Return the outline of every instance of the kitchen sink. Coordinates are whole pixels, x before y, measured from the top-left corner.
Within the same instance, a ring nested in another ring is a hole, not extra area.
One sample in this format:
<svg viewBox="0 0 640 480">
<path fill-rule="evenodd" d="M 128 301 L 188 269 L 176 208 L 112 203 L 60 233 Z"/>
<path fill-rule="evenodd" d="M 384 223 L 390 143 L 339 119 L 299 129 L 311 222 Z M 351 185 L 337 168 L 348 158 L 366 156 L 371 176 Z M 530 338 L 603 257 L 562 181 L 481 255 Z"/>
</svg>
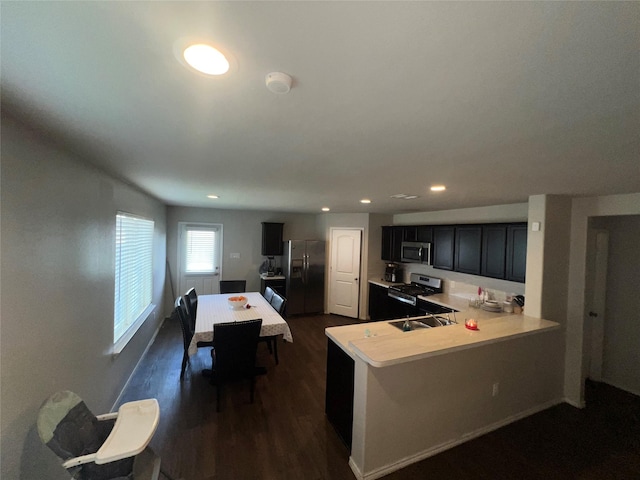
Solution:
<svg viewBox="0 0 640 480">
<path fill-rule="evenodd" d="M 443 316 L 427 315 L 429 316 L 417 317 L 413 317 L 405 319 L 390 321 L 387 323 L 403 331 L 410 331 L 422 329 L 435 328 L 450 325 L 455 323 L 448 318 Z"/>
</svg>

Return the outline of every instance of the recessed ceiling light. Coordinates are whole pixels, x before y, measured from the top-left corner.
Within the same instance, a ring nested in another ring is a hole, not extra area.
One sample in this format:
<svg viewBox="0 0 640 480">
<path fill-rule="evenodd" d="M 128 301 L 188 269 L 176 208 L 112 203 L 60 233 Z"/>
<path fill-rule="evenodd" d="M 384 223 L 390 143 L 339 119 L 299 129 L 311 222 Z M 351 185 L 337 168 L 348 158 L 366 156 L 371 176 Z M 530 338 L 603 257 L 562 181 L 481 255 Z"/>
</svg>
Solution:
<svg viewBox="0 0 640 480">
<path fill-rule="evenodd" d="M 362 199 L 361 198 L 360 203 L 366 204 L 370 204 L 371 202 L 371 200 L 369 199 Z"/>
<path fill-rule="evenodd" d="M 443 185 L 435 185 L 430 187 L 430 190 L 434 192 L 438 192 L 446 190 L 446 187 Z"/>
<path fill-rule="evenodd" d="M 230 66 L 229 62 L 223 54 L 212 46 L 204 44 L 194 44 L 186 48 L 183 53 L 184 59 L 190 66 L 199 71 L 208 75 L 221 75 L 227 72 Z"/>
<path fill-rule="evenodd" d="M 324 212 L 326 212 L 330 211 L 330 208 L 328 207 L 322 207 L 322 209 L 320 209 Z"/>
<path fill-rule="evenodd" d="M 214 199 L 218 199 L 219 197 L 218 195 L 210 194 L 212 195 L 207 195 L 207 198 Z"/>
</svg>

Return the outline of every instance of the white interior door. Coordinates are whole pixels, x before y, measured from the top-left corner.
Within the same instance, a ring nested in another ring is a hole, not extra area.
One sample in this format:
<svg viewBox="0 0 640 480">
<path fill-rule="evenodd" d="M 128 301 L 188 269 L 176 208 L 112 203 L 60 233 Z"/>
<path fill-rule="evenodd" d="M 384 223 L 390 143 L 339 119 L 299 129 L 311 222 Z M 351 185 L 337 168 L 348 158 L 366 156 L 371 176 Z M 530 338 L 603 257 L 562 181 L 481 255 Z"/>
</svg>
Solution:
<svg viewBox="0 0 640 480">
<path fill-rule="evenodd" d="M 329 312 L 353 318 L 358 318 L 360 286 L 361 240 L 363 231 L 354 229 L 332 229 L 330 248 L 331 253 L 329 295 Z"/>
<path fill-rule="evenodd" d="M 205 224 L 179 223 L 179 240 L 178 244 L 179 254 L 178 285 L 179 289 L 176 295 L 182 295 L 193 286 L 198 294 L 208 294 L 219 293 L 219 282 L 221 271 L 220 263 L 222 248 L 222 225 L 216 224 Z"/>
<path fill-rule="evenodd" d="M 608 253 L 609 233 L 605 230 L 595 230 L 595 249 L 591 266 L 593 273 L 592 291 L 587 296 L 590 300 L 587 304 L 588 308 L 586 322 L 589 341 L 589 362 L 587 372 L 588 377 L 595 381 L 602 381 L 605 320 L 606 293 L 608 260 Z"/>
</svg>

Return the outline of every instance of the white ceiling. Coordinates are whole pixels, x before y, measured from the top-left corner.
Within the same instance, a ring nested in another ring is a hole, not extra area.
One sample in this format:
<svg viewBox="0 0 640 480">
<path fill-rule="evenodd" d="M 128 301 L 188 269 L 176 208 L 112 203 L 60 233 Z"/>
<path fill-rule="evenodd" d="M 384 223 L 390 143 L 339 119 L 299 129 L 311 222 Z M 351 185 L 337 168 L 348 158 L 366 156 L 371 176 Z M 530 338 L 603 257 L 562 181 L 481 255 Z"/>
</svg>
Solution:
<svg viewBox="0 0 640 480">
<path fill-rule="evenodd" d="M 400 2 L 86 2 L 2 2 L 1 63 L 3 107 L 54 133 L 92 163 L 135 184 L 170 205 L 309 212 L 328 206 L 335 212 L 375 212 L 398 213 L 524 202 L 533 194 L 599 195 L 640 192 L 640 2 Z M 173 54 L 177 43 L 186 38 L 206 39 L 232 55 L 233 71 L 221 78 L 206 78 L 185 68 Z M 295 79 L 288 95 L 275 95 L 265 88 L 266 73 L 284 71 Z M 440 195 L 428 192 L 429 185 L 443 182 L 449 189 Z M 417 200 L 390 199 L 397 193 L 420 195 Z M 368 207 L 358 202 L 365 196 L 373 201 Z M 212 193 L 221 196 L 217 201 L 205 198 Z"/>
</svg>

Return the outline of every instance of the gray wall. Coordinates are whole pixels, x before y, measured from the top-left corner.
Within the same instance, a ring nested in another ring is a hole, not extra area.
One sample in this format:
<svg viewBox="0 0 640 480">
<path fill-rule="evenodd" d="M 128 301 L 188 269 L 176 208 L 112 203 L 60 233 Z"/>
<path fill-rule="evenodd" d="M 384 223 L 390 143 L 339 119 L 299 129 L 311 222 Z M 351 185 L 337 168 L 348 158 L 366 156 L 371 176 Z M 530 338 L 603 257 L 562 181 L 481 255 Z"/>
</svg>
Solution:
<svg viewBox="0 0 640 480">
<path fill-rule="evenodd" d="M 95 413 L 108 413 L 164 317 L 160 311 L 165 278 L 166 212 L 161 203 L 81 162 L 68 152 L 45 141 L 42 136 L 25 128 L 3 110 L 2 125 L 1 243 L 1 406 L 1 477 L 8 479 L 41 479 L 69 478 L 54 454 L 40 442 L 35 427 L 38 409 L 46 397 L 58 390 L 69 389 L 80 395 Z M 118 357 L 111 354 L 113 329 L 115 216 L 118 209 L 155 219 L 153 303 L 158 306 Z"/>
<path fill-rule="evenodd" d="M 317 226 L 317 214 L 299 214 L 258 211 L 227 210 L 208 208 L 167 207 L 167 257 L 169 261 L 176 295 L 185 293 L 177 291 L 178 246 L 177 242 L 179 222 L 215 223 L 223 225 L 223 249 L 221 269 L 222 273 L 221 279 L 247 279 L 247 291 L 258 291 L 260 287 L 259 267 L 266 258 L 261 255 L 262 230 L 262 222 L 275 222 L 284 223 L 283 232 L 283 239 L 320 239 L 324 236 Z M 167 312 L 171 310 L 173 301 L 168 293 L 165 308 Z M 230 258 L 230 253 L 239 253 L 241 258 Z M 281 266 L 281 257 L 275 257 L 276 265 Z"/>
<path fill-rule="evenodd" d="M 640 327 L 640 296 L 637 289 L 640 284 L 640 216 L 601 217 L 599 225 L 609 231 L 609 249 L 607 279 L 605 325 L 603 360 L 603 381 L 636 394 L 640 396 Z"/>
</svg>

